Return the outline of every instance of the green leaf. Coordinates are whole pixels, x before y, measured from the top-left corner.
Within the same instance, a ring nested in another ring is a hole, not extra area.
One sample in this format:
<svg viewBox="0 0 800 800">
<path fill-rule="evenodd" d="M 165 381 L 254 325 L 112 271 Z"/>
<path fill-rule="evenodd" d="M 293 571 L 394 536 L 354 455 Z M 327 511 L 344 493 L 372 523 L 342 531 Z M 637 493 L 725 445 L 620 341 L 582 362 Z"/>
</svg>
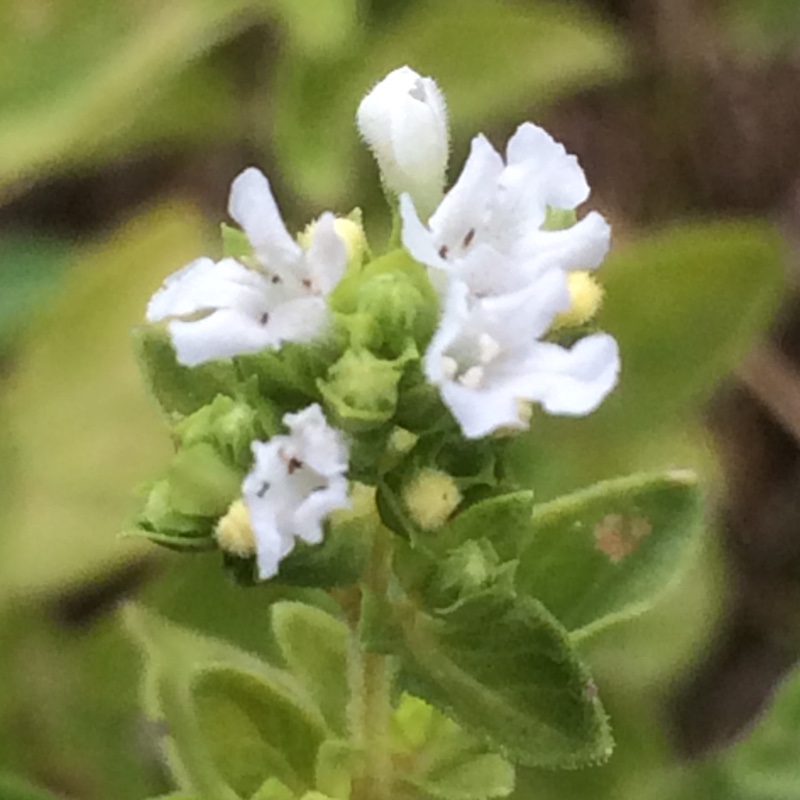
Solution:
<svg viewBox="0 0 800 800">
<path fill-rule="evenodd" d="M 177 362 L 175 352 L 166 329 L 162 326 L 140 326 L 133 331 L 134 347 L 148 389 L 168 419 L 172 420 L 175 415 L 184 416 L 197 411 L 220 395 L 231 395 L 238 382 L 237 375 L 232 363 L 227 360 L 219 360 L 193 367 L 186 367 Z"/>
<path fill-rule="evenodd" d="M 646 610 L 677 574 L 702 520 L 702 497 L 693 474 L 686 472 L 671 472 L 661 474 L 639 475 L 608 481 L 535 507 L 532 520 L 533 534 L 521 555 L 516 575 L 516 588 L 540 600 L 575 637 L 585 635 L 618 620 L 628 618 Z"/>
<path fill-rule="evenodd" d="M 6 185 L 65 163 L 90 159 L 109 144 L 118 142 L 149 106 L 158 106 L 159 95 L 191 60 L 241 29 L 246 20 L 243 9 L 260 5 L 252 0 L 179 0 L 154 7 L 130 7 L 96 0 L 24 13 L 9 5 L 0 10 L 0 185 Z M 185 114 L 182 119 L 184 131 L 194 117 Z"/>
<path fill-rule="evenodd" d="M 252 795 L 269 777 L 276 777 L 298 793 L 313 786 L 316 753 L 327 732 L 322 718 L 291 675 L 225 643 L 182 629 L 136 607 L 127 611 L 127 624 L 147 653 L 145 705 L 150 717 L 165 720 L 169 730 L 166 747 L 169 764 L 180 786 L 213 800 L 234 800 Z"/>
<path fill-rule="evenodd" d="M 775 229 L 765 223 L 736 221 L 674 227 L 623 247 L 609 257 L 598 275 L 605 287 L 605 301 L 599 317 L 599 325 L 619 339 L 622 362 L 620 384 L 596 411 L 584 419 L 558 418 L 535 410 L 529 434 L 517 438 L 510 448 L 510 459 L 521 482 L 533 486 L 540 501 L 611 476 L 653 467 L 653 443 L 670 444 L 686 426 L 687 417 L 696 411 L 720 379 L 729 372 L 768 322 L 783 285 L 783 244 Z"/>
<path fill-rule="evenodd" d="M 295 800 L 296 796 L 288 787 L 276 778 L 269 778 L 249 800 Z"/>
<path fill-rule="evenodd" d="M 121 540 L 115 535 L 132 509 L 132 489 L 166 466 L 171 446 L 145 393 L 130 345 L 129 329 L 142 319 L 147 300 L 166 274 L 204 248 L 204 226 L 192 209 L 174 206 L 148 212 L 109 236 L 106 242 L 78 252 L 56 297 L 29 326 L 16 356 L 14 381 L 8 385 L 3 404 L 3 422 L 14 447 L 16 483 L 6 509 L 0 546 L 0 594 L 35 593 L 85 582 L 153 547 L 132 538 Z"/>
<path fill-rule="evenodd" d="M 347 729 L 346 709 L 349 695 L 347 658 L 348 632 L 346 625 L 320 609 L 302 603 L 292 602 L 279 602 L 272 606 L 273 631 L 278 644 L 291 672 L 301 679 L 321 710 L 332 731 L 345 736 Z"/>
<path fill-rule="evenodd" d="M 486 747 L 438 710 L 416 697 L 404 693 L 392 717 L 393 749 L 398 759 L 409 765 L 400 779 L 426 798 L 440 798 L 444 800 L 475 800 L 507 796 L 514 789 L 515 771 L 512 765 L 496 753 L 487 752 Z"/>
<path fill-rule="evenodd" d="M 743 798 L 750 800 L 790 800 L 796 796 L 800 773 L 800 739 L 798 735 L 798 721 L 800 717 L 800 672 L 796 668 L 779 690 L 771 706 L 749 735 L 724 755 L 719 765 L 731 784 L 739 789 Z"/>
<path fill-rule="evenodd" d="M 5 800 L 56 800 L 56 795 L 35 786 L 14 776 L 0 773 L 0 796 Z"/>
<path fill-rule="evenodd" d="M 58 289 L 61 276 L 70 254 L 70 249 L 66 243 L 39 237 L 10 236 L 4 235 L 0 248 L 0 279 L 4 289 L 0 297 L 0 350 L 11 344 L 13 336 L 36 311 Z"/>
<path fill-rule="evenodd" d="M 613 742 L 590 675 L 573 650 L 566 632 L 542 605 L 530 597 L 514 599 L 487 592 L 467 599 L 448 612 L 435 615 L 416 612 L 403 621 L 404 640 L 401 658 L 404 680 L 410 691 L 447 713 L 472 733 L 486 739 L 509 758 L 525 764 L 553 767 L 573 767 L 602 761 L 610 754 Z"/>
<path fill-rule="evenodd" d="M 515 783 L 515 769 L 510 763 L 497 754 L 484 753 L 484 754 L 469 756 L 448 765 L 431 770 L 423 781 L 415 781 L 414 785 L 421 789 L 429 796 L 438 800 L 483 800 L 490 798 L 506 797 L 513 791 Z"/>
</svg>

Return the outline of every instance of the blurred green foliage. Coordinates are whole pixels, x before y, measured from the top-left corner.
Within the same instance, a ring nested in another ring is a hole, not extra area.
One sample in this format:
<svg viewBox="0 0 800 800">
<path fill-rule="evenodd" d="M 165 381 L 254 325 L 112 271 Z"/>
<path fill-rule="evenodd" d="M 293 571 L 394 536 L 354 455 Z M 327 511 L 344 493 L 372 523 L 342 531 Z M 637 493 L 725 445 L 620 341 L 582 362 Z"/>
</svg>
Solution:
<svg viewBox="0 0 800 800">
<path fill-rule="evenodd" d="M 146 300 L 167 273 L 207 249 L 217 224 L 180 200 L 141 210 L 118 229 L 80 246 L 28 228 L 0 232 L 0 427 L 0 798 L 47 800 L 28 780 L 76 798 L 134 800 L 169 791 L 153 730 L 138 712 L 141 665 L 110 606 L 146 576 L 142 598 L 167 616 L 261 654 L 276 652 L 268 630 L 269 602 L 291 591 L 228 585 L 214 555 L 173 558 L 119 535 L 133 507 L 132 489 L 165 466 L 170 444 L 137 373 L 129 331 L 140 320 Z M 153 150 L 198 153 L 218 144 L 247 145 L 276 167 L 279 182 L 318 210 L 329 203 L 344 211 L 363 201 L 357 187 L 379 200 L 374 169 L 359 149 L 352 118 L 360 96 L 389 69 L 405 62 L 438 79 L 450 102 L 455 154 L 480 127 L 511 127 L 559 98 L 630 74 L 630 54 L 619 32 L 573 3 L 477 0 L 371 3 L 361 0 L 120 0 L 6 0 L 0 4 L 0 210 L 27 189 L 82 170 L 112 171 L 118 160 Z M 697 429 L 696 408 L 766 323 L 781 287 L 782 247 L 764 222 L 714 222 L 677 227 L 621 243 L 601 274 L 608 294 L 601 324 L 621 340 L 624 369 L 621 387 L 600 412 L 581 421 L 536 417 L 530 434 L 515 445 L 519 475 L 542 499 L 635 469 L 685 465 L 713 477 L 714 464 Z M 669 682 L 706 641 L 719 599 L 717 555 L 706 547 L 678 586 L 648 616 L 590 638 L 583 645 L 614 722 L 617 753 L 606 766 L 568 774 L 526 769 L 515 797 L 634 800 L 702 796 L 764 800 L 789 800 L 797 783 L 797 679 L 786 685 L 776 708 L 749 741 L 704 770 L 680 770 L 657 723 L 660 705 Z M 738 37 L 776 44 L 797 17 L 796 2 L 731 3 L 729 22 Z M 236 36 L 267 25 L 270 31 L 252 65 L 224 56 Z M 386 212 L 364 205 L 371 229 Z"/>
</svg>

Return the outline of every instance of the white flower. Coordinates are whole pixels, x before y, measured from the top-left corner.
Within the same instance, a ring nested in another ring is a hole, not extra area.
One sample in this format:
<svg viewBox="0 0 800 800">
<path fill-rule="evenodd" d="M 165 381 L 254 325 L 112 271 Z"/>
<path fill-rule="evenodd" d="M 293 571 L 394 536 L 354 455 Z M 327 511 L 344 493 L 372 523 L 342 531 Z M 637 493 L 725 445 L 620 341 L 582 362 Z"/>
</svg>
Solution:
<svg viewBox="0 0 800 800">
<path fill-rule="evenodd" d="M 296 540 L 300 539 L 309 544 L 319 544 L 323 539 L 323 520 L 335 509 L 349 507 L 348 486 L 346 476 L 348 451 L 340 433 L 328 425 L 319 406 L 314 404 L 295 414 L 288 414 L 283 418 L 290 434 L 276 436 L 267 442 L 254 442 L 252 448 L 256 463 L 243 482 L 243 494 L 256 540 L 257 558 L 260 577 L 265 579 L 277 574 L 279 562 L 294 548 Z"/>
<path fill-rule="evenodd" d="M 396 194 L 409 193 L 419 212 L 425 216 L 435 208 L 443 194 L 449 146 L 449 137 L 445 101 L 436 83 L 430 77 L 422 77 L 409 67 L 405 66 L 390 73 L 370 91 L 362 101 L 357 112 L 357 123 L 360 133 L 375 156 L 387 187 Z"/>
<path fill-rule="evenodd" d="M 214 359 L 254 352 L 286 342 L 309 341 L 320 334 L 328 318 L 327 304 L 324 298 L 337 284 L 345 269 L 347 256 L 345 244 L 335 230 L 335 219 L 331 213 L 324 213 L 315 224 L 308 249 L 303 249 L 288 233 L 280 217 L 267 180 L 257 169 L 249 168 L 233 182 L 230 203 L 231 214 L 246 232 L 259 262 L 258 269 L 251 269 L 231 258 L 216 263 L 207 258 L 198 259 L 171 276 L 149 302 L 146 315 L 148 322 L 169 321 L 168 328 L 180 363 L 192 366 Z"/>
<path fill-rule="evenodd" d="M 474 297 L 466 284 L 454 279 L 449 286 L 442 320 L 425 356 L 426 377 L 439 388 L 443 399 L 468 438 L 478 438 L 502 428 L 527 428 L 525 402 L 537 402 L 550 414 L 583 416 L 595 409 L 616 383 L 619 369 L 619 356 L 615 339 L 603 333 L 586 336 L 570 348 L 538 340 L 550 327 L 556 314 L 568 308 L 570 300 L 564 274 L 551 269 L 524 289 L 481 299 Z"/>
<path fill-rule="evenodd" d="M 583 172 L 575 157 L 569 154 L 542 129 L 525 122 L 508 141 L 505 161 L 481 134 L 473 139 L 470 153 L 461 175 L 424 226 L 411 196 L 401 196 L 404 245 L 415 259 L 431 267 L 444 270 L 467 283 L 475 294 L 499 294 L 521 288 L 549 269 L 591 269 L 600 265 L 609 247 L 610 227 L 598 213 L 592 212 L 570 228 L 556 231 L 543 230 L 548 208 L 574 209 L 588 198 L 589 189 Z"/>
</svg>

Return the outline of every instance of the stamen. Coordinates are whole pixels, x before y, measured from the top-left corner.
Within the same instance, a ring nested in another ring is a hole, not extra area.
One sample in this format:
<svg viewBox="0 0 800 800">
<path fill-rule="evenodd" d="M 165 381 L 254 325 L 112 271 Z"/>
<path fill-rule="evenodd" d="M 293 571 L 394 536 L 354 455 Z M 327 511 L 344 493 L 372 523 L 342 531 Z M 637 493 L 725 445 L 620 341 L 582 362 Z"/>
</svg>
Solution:
<svg viewBox="0 0 800 800">
<path fill-rule="evenodd" d="M 458 364 L 456 360 L 448 356 L 442 356 L 442 371 L 445 379 L 450 380 L 454 379 L 458 371 Z"/>
<path fill-rule="evenodd" d="M 268 482 L 264 482 L 256 493 L 257 498 L 263 498 L 270 487 L 270 485 Z"/>
<path fill-rule="evenodd" d="M 469 389 L 479 389 L 482 383 L 484 376 L 484 370 L 482 366 L 476 366 L 471 367 L 458 378 L 460 384 Z"/>
<path fill-rule="evenodd" d="M 260 316 L 259 321 L 262 326 L 267 324 L 267 323 L 269 319 L 269 314 L 266 312 Z"/>
<path fill-rule="evenodd" d="M 468 248 L 472 242 L 475 236 L 476 232 L 474 228 L 468 231 L 463 240 L 462 244 L 463 248 Z"/>
<path fill-rule="evenodd" d="M 500 353 L 502 349 L 500 345 L 496 340 L 486 333 L 482 333 L 478 339 L 479 360 L 481 364 L 487 364 L 494 360 Z"/>
<path fill-rule="evenodd" d="M 438 253 L 440 257 L 440 258 L 445 259 L 447 258 L 449 252 L 449 248 L 445 245 L 443 244 L 439 249 Z"/>
</svg>

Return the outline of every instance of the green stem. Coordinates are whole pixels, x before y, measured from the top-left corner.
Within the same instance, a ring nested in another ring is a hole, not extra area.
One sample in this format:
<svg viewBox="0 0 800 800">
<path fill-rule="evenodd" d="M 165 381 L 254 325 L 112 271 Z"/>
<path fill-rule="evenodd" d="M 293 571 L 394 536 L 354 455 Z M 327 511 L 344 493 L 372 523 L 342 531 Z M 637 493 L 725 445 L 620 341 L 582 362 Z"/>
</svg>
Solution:
<svg viewBox="0 0 800 800">
<path fill-rule="evenodd" d="M 351 626 L 350 668 L 351 676 L 351 728 L 354 741 L 362 756 L 361 767 L 353 783 L 351 800 L 390 800 L 392 793 L 392 768 L 389 730 L 391 711 L 391 690 L 392 672 L 389 658 L 382 654 L 364 651 L 361 646 L 358 628 L 356 624 Z M 362 595 L 369 593 L 378 598 L 385 598 L 388 592 L 391 557 L 391 534 L 380 526 L 375 534 L 371 559 L 362 581 Z"/>
</svg>

